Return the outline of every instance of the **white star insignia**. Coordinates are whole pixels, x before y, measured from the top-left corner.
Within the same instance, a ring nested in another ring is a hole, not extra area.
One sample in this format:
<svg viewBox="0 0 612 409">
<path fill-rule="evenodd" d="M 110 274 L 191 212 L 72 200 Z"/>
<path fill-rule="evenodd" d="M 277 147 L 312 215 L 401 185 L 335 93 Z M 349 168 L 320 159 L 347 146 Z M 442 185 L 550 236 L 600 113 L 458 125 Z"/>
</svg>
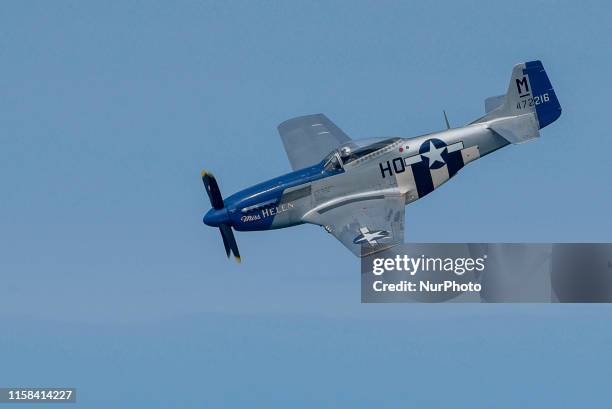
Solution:
<svg viewBox="0 0 612 409">
<path fill-rule="evenodd" d="M 447 147 L 438 148 L 437 149 L 431 140 L 429 143 L 429 151 L 422 154 L 424 156 L 428 158 L 429 160 L 429 166 L 430 168 L 437 162 L 445 163 L 444 160 L 441 155 L 442 153 L 446 148 Z"/>
<path fill-rule="evenodd" d="M 359 244 L 365 242 L 371 245 L 378 244 L 377 240 L 387 238 L 389 235 L 389 233 L 383 230 L 373 231 L 371 233 L 367 227 L 360 228 L 361 235 L 357 237 L 354 241 L 355 244 Z"/>
</svg>

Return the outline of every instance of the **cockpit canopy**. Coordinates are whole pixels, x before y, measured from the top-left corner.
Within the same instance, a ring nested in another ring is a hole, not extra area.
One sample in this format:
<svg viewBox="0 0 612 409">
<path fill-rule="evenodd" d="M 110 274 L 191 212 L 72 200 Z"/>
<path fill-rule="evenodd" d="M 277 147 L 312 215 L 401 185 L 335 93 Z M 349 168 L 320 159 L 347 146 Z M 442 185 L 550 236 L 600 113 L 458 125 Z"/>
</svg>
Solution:
<svg viewBox="0 0 612 409">
<path fill-rule="evenodd" d="M 396 137 L 394 138 L 374 138 L 359 140 L 352 140 L 341 145 L 327 156 L 324 161 L 324 167 L 326 171 L 332 171 L 341 169 L 343 165 L 345 165 L 355 160 L 384 148 L 389 145 L 394 143 L 401 138 Z"/>
<path fill-rule="evenodd" d="M 375 138 L 352 141 L 346 143 L 342 145 L 337 149 L 343 164 L 347 164 L 353 161 L 383 148 L 398 141 L 400 138 L 397 137 L 393 138 Z"/>
</svg>

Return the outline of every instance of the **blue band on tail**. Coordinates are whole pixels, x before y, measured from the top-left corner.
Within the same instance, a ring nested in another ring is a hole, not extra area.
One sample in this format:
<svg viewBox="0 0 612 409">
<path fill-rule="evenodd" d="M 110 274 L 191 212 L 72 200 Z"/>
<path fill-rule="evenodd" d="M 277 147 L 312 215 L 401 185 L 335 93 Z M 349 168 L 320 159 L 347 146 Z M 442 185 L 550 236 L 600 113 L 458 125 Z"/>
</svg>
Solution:
<svg viewBox="0 0 612 409">
<path fill-rule="evenodd" d="M 540 60 L 525 63 L 524 75 L 528 75 L 533 98 L 536 100 L 536 112 L 540 128 L 543 128 L 553 122 L 561 116 L 561 107 L 556 95 L 542 64 Z"/>
</svg>

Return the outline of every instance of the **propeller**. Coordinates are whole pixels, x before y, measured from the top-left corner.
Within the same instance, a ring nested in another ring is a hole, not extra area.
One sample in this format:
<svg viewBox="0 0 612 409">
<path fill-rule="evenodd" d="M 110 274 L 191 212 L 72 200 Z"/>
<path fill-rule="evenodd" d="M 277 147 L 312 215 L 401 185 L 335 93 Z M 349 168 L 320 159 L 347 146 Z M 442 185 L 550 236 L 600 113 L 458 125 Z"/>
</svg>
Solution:
<svg viewBox="0 0 612 409">
<path fill-rule="evenodd" d="M 221 193 L 217 182 L 213 174 L 202 170 L 201 177 L 210 201 L 213 208 L 204 217 L 204 223 L 210 226 L 219 227 L 227 257 L 229 257 L 231 252 L 239 263 L 241 260 L 240 255 L 231 225 L 229 215 L 225 207 Z"/>
</svg>

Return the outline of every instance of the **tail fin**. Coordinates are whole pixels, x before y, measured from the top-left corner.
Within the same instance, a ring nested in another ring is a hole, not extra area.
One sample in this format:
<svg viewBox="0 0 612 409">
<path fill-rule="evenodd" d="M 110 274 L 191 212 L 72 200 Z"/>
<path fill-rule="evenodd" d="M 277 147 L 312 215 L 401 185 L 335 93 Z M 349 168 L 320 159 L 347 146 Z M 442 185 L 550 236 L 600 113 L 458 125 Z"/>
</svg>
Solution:
<svg viewBox="0 0 612 409">
<path fill-rule="evenodd" d="M 488 122 L 496 119 L 521 116 L 526 119 L 532 117 L 537 121 L 535 130 L 543 128 L 558 119 L 561 114 L 561 108 L 558 99 L 541 62 L 537 60 L 516 65 L 513 69 L 511 78 L 506 95 L 489 98 L 485 100 L 486 115 L 472 123 Z"/>
</svg>

